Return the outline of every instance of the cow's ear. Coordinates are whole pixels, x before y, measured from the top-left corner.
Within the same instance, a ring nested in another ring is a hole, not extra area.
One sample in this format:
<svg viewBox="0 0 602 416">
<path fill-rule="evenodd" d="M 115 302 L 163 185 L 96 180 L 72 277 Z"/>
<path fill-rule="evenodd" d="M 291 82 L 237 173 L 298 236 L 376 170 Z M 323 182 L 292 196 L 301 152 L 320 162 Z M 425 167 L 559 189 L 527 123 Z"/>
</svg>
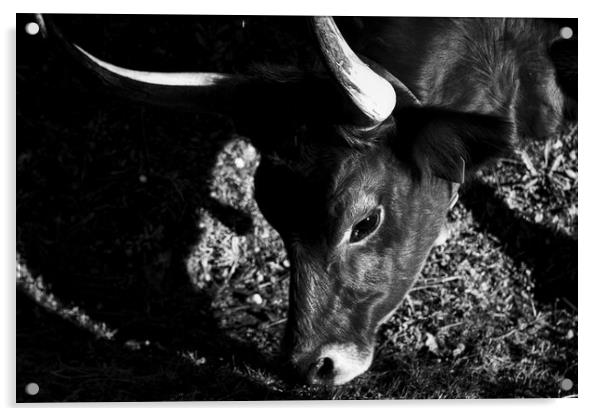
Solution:
<svg viewBox="0 0 602 416">
<path fill-rule="evenodd" d="M 515 126 L 508 118 L 490 115 L 457 112 L 444 109 L 422 107 L 420 108 L 410 108 L 396 112 L 397 144 L 400 154 L 406 157 L 410 156 L 415 164 L 421 171 L 427 168 L 431 174 L 453 182 L 460 183 L 464 182 L 464 177 L 489 162 L 511 151 L 515 138 Z"/>
</svg>

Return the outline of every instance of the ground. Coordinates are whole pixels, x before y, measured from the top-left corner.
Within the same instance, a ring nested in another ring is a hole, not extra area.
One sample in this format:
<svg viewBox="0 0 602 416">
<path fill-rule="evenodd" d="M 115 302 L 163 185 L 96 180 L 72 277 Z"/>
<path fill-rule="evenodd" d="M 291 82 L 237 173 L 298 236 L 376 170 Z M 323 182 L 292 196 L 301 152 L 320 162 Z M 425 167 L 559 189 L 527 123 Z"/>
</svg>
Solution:
<svg viewBox="0 0 602 416">
<path fill-rule="evenodd" d="M 61 66 L 62 59 L 46 49 L 42 40 L 18 32 L 17 99 L 17 401 L 250 400 L 315 399 L 558 397 L 577 396 L 577 125 L 567 124 L 562 134 L 544 141 L 526 141 L 516 153 L 480 173 L 471 184 L 462 188 L 460 200 L 449 214 L 449 239 L 433 250 L 418 282 L 394 316 L 379 330 L 376 357 L 369 371 L 344 387 L 312 388 L 292 383 L 279 362 L 279 344 L 286 317 L 289 266 L 280 238 L 259 213 L 253 198 L 253 173 L 261 156 L 246 139 L 232 134 L 230 123 L 221 117 L 169 111 L 128 102 L 91 86 L 75 69 Z M 206 70 L 236 70 L 248 60 L 282 56 L 283 48 L 300 61 L 307 53 L 285 34 L 270 43 L 273 32 L 262 17 L 249 20 L 232 17 L 217 21 L 186 19 L 172 31 L 193 31 L 189 46 L 200 52 L 196 58 L 180 63 L 194 67 L 196 59 L 210 63 Z M 156 18 L 139 26 L 158 28 L 129 39 L 132 58 L 149 55 L 183 60 L 164 38 L 165 22 Z M 105 35 L 90 39 L 109 51 L 120 39 Z M 127 47 L 121 47 L 115 59 L 127 65 Z M 38 395 L 27 395 L 25 386 L 35 382 L 40 388 Z M 132 22 L 123 17 L 109 28 L 117 31 Z M 138 52 L 148 44 L 155 45 L 150 53 Z M 92 18 L 91 29 L 100 25 Z"/>
</svg>

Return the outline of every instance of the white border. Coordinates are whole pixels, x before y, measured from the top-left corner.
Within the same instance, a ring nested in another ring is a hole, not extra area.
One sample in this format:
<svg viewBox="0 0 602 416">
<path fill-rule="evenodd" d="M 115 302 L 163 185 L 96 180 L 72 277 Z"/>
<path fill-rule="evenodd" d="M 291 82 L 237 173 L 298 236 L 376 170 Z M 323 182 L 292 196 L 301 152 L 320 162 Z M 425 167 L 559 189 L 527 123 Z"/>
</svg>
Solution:
<svg viewBox="0 0 602 416">
<path fill-rule="evenodd" d="M 548 0 L 543 4 L 537 1 L 517 0 L 507 0 L 496 2 L 484 2 L 476 0 L 457 0 L 453 1 L 435 0 L 418 2 L 414 1 L 372 0 L 362 2 L 343 0 L 305 0 L 296 2 L 272 0 L 225 0 L 211 1 L 189 0 L 172 0 L 161 2 L 147 2 L 120 0 L 106 0 L 90 2 L 71 0 L 54 0 L 50 2 L 43 0 L 23 0 L 14 5 L 15 11 L 27 13 L 42 12 L 71 13 L 126 13 L 187 14 L 258 14 L 281 15 L 295 14 L 300 15 L 389 15 L 422 16 L 471 16 L 490 17 L 494 16 L 509 17 L 577 17 L 580 8 L 574 2 L 569 5 L 566 1 Z"/>
<path fill-rule="evenodd" d="M 2 79 L 4 96 L 1 102 L 1 124 L 6 132 L 0 142 L 4 159 L 1 184 L 5 202 L 2 206 L 3 248 L 0 252 L 3 268 L 3 287 L 4 336 L 0 345 L 3 371 L 0 392 L 2 405 L 14 408 L 15 355 L 15 291 L 14 284 L 15 262 L 15 153 L 15 12 L 28 12 L 210 14 L 390 15 L 565 17 L 579 17 L 580 137 L 579 163 L 580 189 L 579 211 L 581 219 L 579 252 L 579 307 L 581 318 L 579 330 L 579 398 L 560 400 L 401 401 L 393 402 L 285 402 L 166 403 L 148 404 L 46 405 L 32 406 L 20 411 L 41 411 L 47 414 L 79 413 L 85 406 L 90 413 L 104 414 L 109 407 L 112 412 L 122 408 L 145 408 L 145 414 L 164 414 L 167 407 L 190 413 L 225 411 L 231 413 L 258 414 L 273 413 L 293 415 L 322 410 L 364 415 L 372 409 L 389 414 L 416 412 L 423 414 L 468 415 L 472 414 L 505 415 L 509 412 L 531 411 L 548 415 L 591 414 L 600 407 L 600 337 L 602 312 L 598 308 L 602 277 L 598 269 L 600 225 L 600 163 L 602 139 L 597 123 L 602 118 L 599 114 L 600 72 L 599 44 L 602 37 L 598 29 L 602 20 L 593 2 L 504 0 L 497 2 L 455 0 L 451 1 L 370 0 L 366 2 L 307 0 L 293 4 L 286 1 L 246 0 L 209 0 L 153 2 L 114 0 L 102 0 L 93 2 L 57 0 L 51 2 L 39 0 L 2 2 L 0 16 L 4 33 Z"/>
</svg>

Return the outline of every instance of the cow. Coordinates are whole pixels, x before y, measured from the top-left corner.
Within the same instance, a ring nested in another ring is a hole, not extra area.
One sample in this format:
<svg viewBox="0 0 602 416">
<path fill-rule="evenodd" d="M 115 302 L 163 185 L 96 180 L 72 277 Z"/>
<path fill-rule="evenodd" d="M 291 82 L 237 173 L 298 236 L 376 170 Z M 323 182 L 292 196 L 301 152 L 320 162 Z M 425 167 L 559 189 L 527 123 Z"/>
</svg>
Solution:
<svg viewBox="0 0 602 416">
<path fill-rule="evenodd" d="M 545 138 L 557 131 L 564 117 L 577 102 L 572 83 L 577 63 L 560 66 L 550 51 L 563 40 L 558 23 L 538 19 L 468 18 L 352 18 L 312 17 L 310 26 L 323 62 L 323 70 L 306 72 L 294 68 L 260 67 L 246 75 L 211 73 L 160 73 L 121 68 L 100 59 L 65 39 L 51 19 L 38 15 L 38 22 L 48 38 L 58 39 L 65 50 L 103 81 L 133 99 L 190 110 L 225 114 L 232 118 L 239 134 L 251 138 L 262 156 L 255 178 L 255 197 L 260 210 L 284 241 L 291 268 L 288 318 L 283 340 L 283 348 L 294 371 L 308 384 L 341 385 L 364 373 L 372 364 L 377 328 L 393 314 L 411 288 L 445 225 L 447 212 L 457 198 L 459 187 L 478 169 L 513 150 L 521 137 Z M 339 25 L 348 32 L 343 37 Z"/>
</svg>

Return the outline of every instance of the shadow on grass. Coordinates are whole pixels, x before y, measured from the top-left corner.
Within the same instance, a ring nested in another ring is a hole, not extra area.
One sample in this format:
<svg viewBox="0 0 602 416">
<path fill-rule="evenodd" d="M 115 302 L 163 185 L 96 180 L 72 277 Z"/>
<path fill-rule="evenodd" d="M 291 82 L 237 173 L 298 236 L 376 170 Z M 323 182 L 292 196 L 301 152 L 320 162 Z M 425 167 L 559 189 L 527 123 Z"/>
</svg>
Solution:
<svg viewBox="0 0 602 416">
<path fill-rule="evenodd" d="M 530 222 L 522 218 L 507 206 L 503 199 L 495 195 L 495 189 L 480 182 L 473 182 L 465 191 L 462 196 L 462 202 L 472 213 L 480 229 L 499 238 L 505 252 L 511 257 L 517 261 L 526 263 L 533 271 L 532 277 L 535 283 L 535 298 L 540 301 L 552 304 L 557 298 L 564 298 L 576 306 L 578 301 L 577 296 L 577 240 L 564 234 L 555 231 L 542 225 Z"/>
<path fill-rule="evenodd" d="M 20 293 L 17 306 L 17 401 L 234 400 L 280 398 L 279 394 L 244 375 L 248 369 L 263 372 L 275 371 L 274 363 L 252 346 L 233 339 L 220 328 L 212 312 L 210 295 L 193 291 L 184 263 L 198 236 L 199 208 L 203 208 L 237 233 L 246 233 L 252 225 L 251 217 L 210 197 L 209 182 L 217 155 L 231 137 L 231 127 L 221 118 L 167 111 L 114 100 L 81 78 L 77 70 L 48 59 L 43 41 L 18 32 L 19 58 L 17 64 L 17 181 L 17 251 L 34 276 L 41 275 L 51 291 L 63 304 L 80 308 L 92 318 L 118 330 L 114 340 L 102 340 L 49 313 Z M 23 394 L 24 383 L 35 382 L 42 387 L 38 397 Z M 205 364 L 195 364 L 185 356 L 191 352 Z"/>
<path fill-rule="evenodd" d="M 279 399 L 281 394 L 242 374 L 233 370 L 232 357 L 247 364 L 256 360 L 254 351 L 247 351 L 245 346 L 237 345 L 231 340 L 219 339 L 214 331 L 196 326 L 193 340 L 203 347 L 205 362 L 200 365 L 174 353 L 175 346 L 164 347 L 158 342 L 135 349 L 129 348 L 121 342 L 98 339 L 92 334 L 48 312 L 24 295 L 18 294 L 17 299 L 17 314 L 19 321 L 17 332 L 17 402 L 127 401 L 200 400 L 244 400 Z M 37 395 L 31 397 L 25 393 L 24 387 L 31 382 L 37 383 L 41 389 Z"/>
</svg>

